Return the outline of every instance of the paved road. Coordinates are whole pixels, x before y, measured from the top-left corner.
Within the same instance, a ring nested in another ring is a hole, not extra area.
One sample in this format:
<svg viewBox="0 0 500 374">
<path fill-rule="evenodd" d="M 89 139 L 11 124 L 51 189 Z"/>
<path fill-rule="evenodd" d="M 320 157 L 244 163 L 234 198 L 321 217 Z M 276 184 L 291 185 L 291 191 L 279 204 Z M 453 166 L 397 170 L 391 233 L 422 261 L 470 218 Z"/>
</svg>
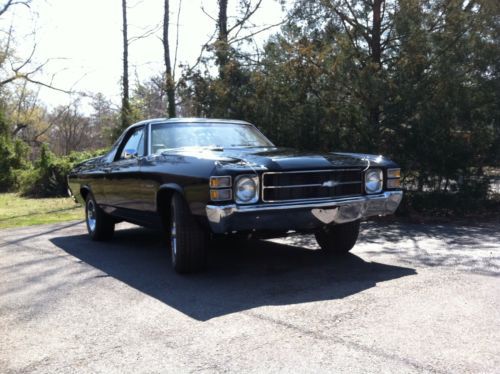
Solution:
<svg viewBox="0 0 500 374">
<path fill-rule="evenodd" d="M 211 269 L 208 273 L 187 277 L 176 276 L 170 269 L 160 233 L 123 224 L 112 242 L 101 244 L 88 241 L 81 222 L 0 231 L 0 372 L 65 372 L 327 372 L 345 373 L 368 372 L 434 372 L 439 373 L 500 372 L 500 224 L 465 227 L 367 223 L 353 254 L 340 261 L 320 254 L 311 236 L 272 241 L 231 242 L 211 252 Z"/>
</svg>

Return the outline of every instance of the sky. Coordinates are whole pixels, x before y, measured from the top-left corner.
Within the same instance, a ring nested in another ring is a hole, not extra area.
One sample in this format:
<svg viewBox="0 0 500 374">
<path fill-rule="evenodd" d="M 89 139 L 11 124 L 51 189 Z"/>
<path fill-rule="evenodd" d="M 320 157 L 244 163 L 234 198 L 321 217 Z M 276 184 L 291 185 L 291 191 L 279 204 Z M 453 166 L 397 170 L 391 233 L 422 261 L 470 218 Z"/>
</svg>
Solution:
<svg viewBox="0 0 500 374">
<path fill-rule="evenodd" d="M 35 65 L 49 61 L 37 79 L 62 89 L 95 93 L 100 92 L 117 104 L 120 103 L 122 66 L 122 25 L 121 0 L 34 0 L 30 9 L 22 6 L 12 7 L 0 22 L 0 26 L 4 31 L 12 24 L 16 34 L 17 55 L 21 57 L 29 56 L 35 44 Z M 128 0 L 130 75 L 131 84 L 138 79 L 142 81 L 163 71 L 163 51 L 161 42 L 163 11 L 163 0 Z M 197 59 L 202 45 L 206 43 L 215 28 L 215 22 L 202 11 L 201 7 L 215 18 L 217 14 L 217 0 L 182 0 L 179 24 L 177 67 L 179 63 L 192 64 Z M 277 0 L 264 0 L 259 10 L 254 15 L 252 20 L 258 27 L 279 23 L 284 14 Z M 67 104 L 71 98 L 66 94 L 47 89 L 40 89 L 40 100 L 50 107 Z M 171 22 L 170 33 L 172 60 L 177 36 L 177 14 L 180 0 L 171 0 L 170 11 Z M 277 27 L 256 36 L 256 41 L 260 46 L 272 34 L 278 31 Z M 230 0 L 229 17 L 235 16 L 237 0 Z M 156 34 L 137 40 L 133 39 L 151 30 L 157 30 Z M 235 20 L 231 17 L 228 23 Z"/>
</svg>

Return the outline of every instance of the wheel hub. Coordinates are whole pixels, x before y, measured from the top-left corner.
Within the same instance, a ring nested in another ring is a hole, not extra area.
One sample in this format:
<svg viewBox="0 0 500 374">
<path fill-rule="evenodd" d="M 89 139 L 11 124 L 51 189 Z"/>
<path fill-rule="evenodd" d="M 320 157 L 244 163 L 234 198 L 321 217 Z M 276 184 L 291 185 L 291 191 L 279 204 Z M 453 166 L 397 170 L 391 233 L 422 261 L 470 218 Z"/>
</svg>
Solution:
<svg viewBox="0 0 500 374">
<path fill-rule="evenodd" d="M 171 244 L 172 256 L 172 260 L 175 264 L 177 252 L 176 227 L 176 224 L 175 219 L 176 218 L 172 217 L 171 230 Z"/>
<path fill-rule="evenodd" d="M 91 232 L 94 232 L 96 225 L 96 208 L 94 202 L 90 199 L 87 204 L 87 223 L 89 228 Z"/>
</svg>

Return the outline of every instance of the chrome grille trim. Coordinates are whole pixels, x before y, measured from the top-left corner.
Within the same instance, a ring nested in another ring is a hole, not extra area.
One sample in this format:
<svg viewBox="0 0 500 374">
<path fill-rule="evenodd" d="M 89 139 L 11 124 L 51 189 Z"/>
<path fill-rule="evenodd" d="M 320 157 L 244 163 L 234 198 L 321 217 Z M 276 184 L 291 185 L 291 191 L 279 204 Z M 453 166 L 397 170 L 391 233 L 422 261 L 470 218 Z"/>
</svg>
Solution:
<svg viewBox="0 0 500 374">
<path fill-rule="evenodd" d="M 267 189 L 272 189 L 291 188 L 295 188 L 314 187 L 324 187 L 323 184 L 302 184 L 298 185 L 292 185 L 274 186 L 270 186 L 264 187 Z M 363 183 L 360 181 L 349 181 L 347 182 L 339 182 L 335 184 L 337 185 L 358 184 Z"/>
<path fill-rule="evenodd" d="M 358 168 L 350 169 L 334 169 L 312 170 L 273 172 L 266 172 L 262 173 L 261 184 L 261 201 L 269 203 L 284 202 L 310 201 L 315 200 L 328 200 L 335 196 L 301 198 L 299 199 L 281 199 L 275 200 L 265 199 L 265 190 L 280 189 L 305 188 L 309 187 L 314 188 L 322 187 L 329 188 L 333 188 L 337 186 L 363 184 L 362 168 Z M 325 186 L 321 183 L 282 185 L 266 185 L 265 180 L 267 175 L 282 175 L 295 174 L 322 173 L 326 174 L 330 173 L 334 174 L 341 172 L 360 172 L 360 179 L 354 181 L 338 182 L 333 186 Z M 362 186 L 361 186 L 359 194 L 341 194 L 337 196 L 340 198 L 358 196 L 362 194 Z"/>
<path fill-rule="evenodd" d="M 353 171 L 362 171 L 362 168 L 352 168 L 348 169 L 326 169 L 306 170 L 289 171 L 277 172 L 264 172 L 263 175 L 282 174 L 294 174 L 301 173 L 299 174 L 306 173 L 311 173 L 328 172 L 332 172 Z"/>
</svg>

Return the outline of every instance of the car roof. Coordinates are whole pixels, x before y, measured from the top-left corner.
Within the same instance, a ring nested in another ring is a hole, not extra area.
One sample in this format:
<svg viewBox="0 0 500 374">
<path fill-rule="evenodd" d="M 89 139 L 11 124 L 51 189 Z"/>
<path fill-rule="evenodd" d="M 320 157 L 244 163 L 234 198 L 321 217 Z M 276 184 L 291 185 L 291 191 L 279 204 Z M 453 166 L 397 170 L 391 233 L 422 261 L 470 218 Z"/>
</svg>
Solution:
<svg viewBox="0 0 500 374">
<path fill-rule="evenodd" d="M 239 120 L 228 119 L 206 118 L 198 118 L 195 117 L 191 118 L 157 118 L 145 120 L 139 122 L 131 126 L 132 127 L 139 125 L 148 124 L 157 124 L 162 123 L 160 124 L 177 123 L 215 123 L 213 122 L 220 123 L 225 123 L 247 125 L 251 125 L 250 123 L 245 121 Z"/>
</svg>

